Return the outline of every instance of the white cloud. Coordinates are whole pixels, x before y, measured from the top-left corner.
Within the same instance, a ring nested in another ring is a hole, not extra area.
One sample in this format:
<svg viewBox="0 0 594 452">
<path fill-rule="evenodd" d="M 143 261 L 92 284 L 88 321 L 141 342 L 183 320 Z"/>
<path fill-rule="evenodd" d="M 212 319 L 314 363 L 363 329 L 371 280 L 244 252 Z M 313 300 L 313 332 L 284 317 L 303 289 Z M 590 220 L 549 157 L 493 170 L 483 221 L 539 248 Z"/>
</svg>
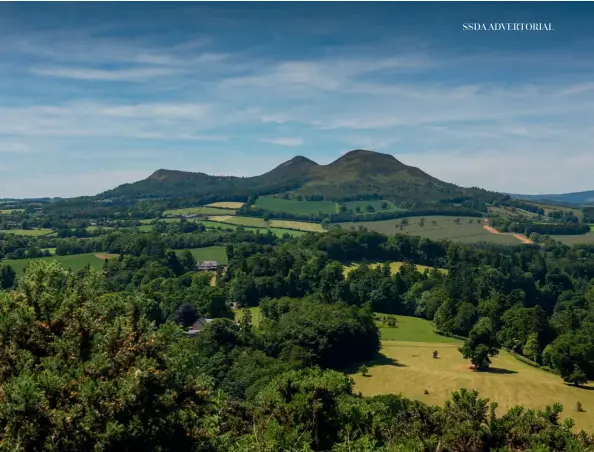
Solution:
<svg viewBox="0 0 594 452">
<path fill-rule="evenodd" d="M 278 138 L 270 138 L 260 139 L 257 141 L 283 146 L 299 146 L 303 145 L 303 139 L 298 137 L 280 137 Z"/>
<path fill-rule="evenodd" d="M 140 82 L 159 77 L 170 75 L 176 72 L 172 69 L 160 67 L 129 69 L 125 69 L 103 70 L 88 68 L 56 67 L 44 67 L 40 68 L 34 68 L 30 70 L 34 75 L 62 78 L 95 81 L 115 81 L 119 82 L 123 81 Z"/>
</svg>

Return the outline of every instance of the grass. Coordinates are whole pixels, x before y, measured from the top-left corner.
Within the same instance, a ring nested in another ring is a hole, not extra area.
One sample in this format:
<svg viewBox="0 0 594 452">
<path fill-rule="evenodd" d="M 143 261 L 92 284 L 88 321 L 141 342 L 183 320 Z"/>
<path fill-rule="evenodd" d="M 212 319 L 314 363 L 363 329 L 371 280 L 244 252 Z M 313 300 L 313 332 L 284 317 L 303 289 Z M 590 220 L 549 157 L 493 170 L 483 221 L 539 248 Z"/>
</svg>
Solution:
<svg viewBox="0 0 594 452">
<path fill-rule="evenodd" d="M 300 221 L 278 220 L 271 220 L 269 224 L 273 227 L 292 229 L 311 232 L 325 232 L 321 225 L 317 223 L 304 222 Z"/>
<path fill-rule="evenodd" d="M 168 210 L 164 211 L 164 215 L 177 215 L 192 214 L 215 215 L 234 215 L 235 211 L 227 208 L 223 209 L 214 207 L 208 207 L 201 206 L 195 207 Z"/>
<path fill-rule="evenodd" d="M 260 326 L 262 319 L 263 315 L 262 317 L 261 311 L 259 307 L 250 307 L 252 308 L 248 308 L 252 315 L 252 324 L 256 329 Z M 241 309 L 235 309 L 234 312 L 235 321 L 239 322 L 243 316 L 243 310 Z"/>
<path fill-rule="evenodd" d="M 55 261 L 65 268 L 69 268 L 74 271 L 78 271 L 84 268 L 88 263 L 93 268 L 98 269 L 102 267 L 104 263 L 104 258 L 112 256 L 113 255 L 104 255 L 96 253 L 88 253 L 84 254 L 61 256 L 55 256 L 29 259 L 9 260 L 5 260 L 1 262 L 11 266 L 17 274 L 20 274 L 29 263 L 35 261 Z"/>
<path fill-rule="evenodd" d="M 86 228 L 88 232 L 96 232 L 97 230 L 101 230 L 110 231 L 116 228 L 112 227 L 106 226 L 87 226 Z"/>
<path fill-rule="evenodd" d="M 492 358 L 493 372 L 475 372 L 470 369 L 468 360 L 464 360 L 457 349 L 458 345 L 453 343 L 440 343 L 429 340 L 420 342 L 396 341 L 382 341 L 381 359 L 369 364 L 369 377 L 354 374 L 355 390 L 366 396 L 390 393 L 400 393 L 404 396 L 431 404 L 443 405 L 444 401 L 450 398 L 452 392 L 461 388 L 476 389 L 482 398 L 487 398 L 500 404 L 496 412 L 500 415 L 517 404 L 527 408 L 542 409 L 548 404 L 561 403 L 564 407 L 563 418 L 570 417 L 575 420 L 577 428 L 589 431 L 594 431 L 594 393 L 593 388 L 578 388 L 566 385 L 558 376 L 533 367 L 520 361 L 505 351 L 501 351 L 499 356 Z M 583 404 L 585 412 L 579 413 L 574 409 L 578 400 Z M 433 349 L 439 352 L 439 359 L 432 359 Z M 404 322 L 401 327 L 404 331 Z"/>
<path fill-rule="evenodd" d="M 37 229 L 16 229 L 4 230 L 0 230 L 0 233 L 20 235 L 23 236 L 43 236 L 48 235 L 54 232 L 50 229 L 46 229 L 41 228 Z"/>
<path fill-rule="evenodd" d="M 211 247 L 195 248 L 189 249 L 189 250 L 198 262 L 205 261 L 217 261 L 223 264 L 227 264 L 228 260 L 224 246 L 209 246 Z M 175 250 L 178 254 L 186 250 Z"/>
<path fill-rule="evenodd" d="M 25 209 L 0 209 L 0 215 L 4 214 L 9 215 L 13 213 L 14 212 L 19 213 L 24 212 Z"/>
<path fill-rule="evenodd" d="M 355 262 L 344 266 L 344 272 L 345 277 L 352 271 L 356 269 L 360 264 Z M 404 262 L 390 262 L 391 273 L 394 274 L 398 273 Z M 422 273 L 426 270 L 430 269 L 433 267 L 417 264 L 416 267 L 418 271 Z M 372 268 L 377 268 L 375 267 L 385 264 L 382 262 L 376 262 L 372 263 L 368 263 L 368 266 Z M 439 269 L 442 273 L 446 273 L 449 271 L 446 269 Z"/>
<path fill-rule="evenodd" d="M 594 244 L 594 231 L 591 224 L 591 230 L 589 233 L 578 235 L 551 235 L 552 238 L 570 246 L 572 245 L 587 244 Z"/>
<path fill-rule="evenodd" d="M 406 218 L 409 224 L 400 231 L 399 226 L 402 219 L 396 219 L 379 221 L 365 222 L 341 223 L 341 227 L 355 229 L 362 227 L 388 235 L 401 234 L 413 235 L 425 237 L 434 240 L 449 240 L 467 243 L 488 242 L 505 245 L 517 245 L 522 243 L 512 235 L 498 234 L 493 234 L 489 232 L 482 227 L 482 218 L 460 217 L 461 221 L 459 225 L 455 223 L 456 217 L 442 216 L 427 216 L 423 227 L 419 226 L 420 217 L 410 217 Z M 437 225 L 432 225 L 434 220 Z M 468 223 L 472 220 L 471 224 Z"/>
<path fill-rule="evenodd" d="M 243 202 L 214 202 L 216 203 L 207 204 L 206 207 L 213 207 L 227 209 L 237 209 L 241 208 L 244 204 Z"/>
<path fill-rule="evenodd" d="M 280 198 L 274 198 L 260 197 L 255 201 L 255 206 L 265 210 L 305 215 L 316 214 L 320 212 L 328 214 L 337 212 L 337 203 L 330 201 L 306 201 L 288 200 Z"/>
<path fill-rule="evenodd" d="M 422 342 L 439 343 L 454 343 L 459 344 L 460 340 L 435 333 L 433 324 L 429 321 L 424 319 L 414 317 L 376 313 L 376 323 L 380 330 L 382 340 L 387 341 Z M 380 319 L 384 317 L 391 317 L 396 318 L 397 326 L 395 327 L 384 326 Z"/>
<path fill-rule="evenodd" d="M 246 226 L 266 228 L 267 227 L 266 222 L 261 218 L 236 216 L 225 215 L 221 216 L 215 216 L 209 217 L 209 220 L 216 222 L 217 221 L 238 225 L 242 225 Z"/>
<path fill-rule="evenodd" d="M 400 211 L 404 211 L 407 209 L 402 209 L 397 207 L 389 201 L 383 200 L 363 200 L 361 201 L 353 201 L 344 203 L 348 211 L 356 212 L 357 207 L 359 207 L 361 213 L 367 213 L 366 207 L 370 205 L 373 207 L 376 212 Z M 385 209 L 382 208 L 382 205 L 385 201 L 389 206 Z"/>
<path fill-rule="evenodd" d="M 42 248 L 42 251 L 48 251 L 52 256 L 55 255 L 56 248 Z"/>
</svg>

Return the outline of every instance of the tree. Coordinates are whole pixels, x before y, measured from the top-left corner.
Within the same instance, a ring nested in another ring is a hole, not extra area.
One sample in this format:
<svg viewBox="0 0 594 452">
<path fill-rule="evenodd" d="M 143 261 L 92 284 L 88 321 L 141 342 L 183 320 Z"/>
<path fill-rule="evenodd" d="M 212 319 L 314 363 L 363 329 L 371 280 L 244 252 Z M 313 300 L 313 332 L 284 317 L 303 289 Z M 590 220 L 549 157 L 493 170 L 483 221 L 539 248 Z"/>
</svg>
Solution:
<svg viewBox="0 0 594 452">
<path fill-rule="evenodd" d="M 381 209 L 385 210 L 388 209 L 389 206 L 387 202 L 386 201 L 382 201 L 381 205 Z"/>
<path fill-rule="evenodd" d="M 493 326 L 492 322 L 489 318 L 483 317 L 477 323 L 471 331 L 468 338 L 459 350 L 465 359 L 470 359 L 476 370 L 483 371 L 488 369 L 491 363 L 489 357 L 496 356 L 499 351 L 499 346 Z"/>
<path fill-rule="evenodd" d="M 419 221 L 419 226 L 424 227 L 425 223 L 425 218 L 423 217 L 421 217 Z"/>
<path fill-rule="evenodd" d="M 11 266 L 4 264 L 0 265 L 0 289 L 8 289 L 12 288 L 15 282 L 16 278 L 16 274 L 14 270 Z"/>
<path fill-rule="evenodd" d="M 461 220 L 460 218 L 457 218 L 453 221 L 457 224 L 460 224 Z"/>
<path fill-rule="evenodd" d="M 368 376 L 369 367 L 366 365 L 364 364 L 359 367 L 359 371 L 364 377 Z"/>
<path fill-rule="evenodd" d="M 535 362 L 540 362 L 541 347 L 539 342 L 537 333 L 531 333 L 527 341 L 522 350 L 523 355 Z"/>
</svg>

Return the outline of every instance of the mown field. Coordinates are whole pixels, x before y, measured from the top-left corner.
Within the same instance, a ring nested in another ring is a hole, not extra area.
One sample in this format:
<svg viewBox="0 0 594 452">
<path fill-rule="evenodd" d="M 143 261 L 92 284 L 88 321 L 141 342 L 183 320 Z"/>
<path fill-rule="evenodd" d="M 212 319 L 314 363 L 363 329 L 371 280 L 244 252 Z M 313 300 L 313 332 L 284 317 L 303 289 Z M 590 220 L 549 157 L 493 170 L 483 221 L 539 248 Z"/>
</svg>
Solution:
<svg viewBox="0 0 594 452">
<path fill-rule="evenodd" d="M 209 220 L 215 222 L 222 222 L 231 224 L 248 226 L 265 228 L 267 227 L 266 223 L 262 218 L 237 216 L 224 215 L 222 216 L 213 216 L 209 217 Z"/>
<path fill-rule="evenodd" d="M 206 207 L 211 207 L 229 209 L 237 209 L 241 208 L 244 204 L 243 202 L 214 202 L 216 203 L 207 204 Z"/>
<path fill-rule="evenodd" d="M 505 245 L 517 245 L 522 243 L 511 235 L 497 234 L 493 234 L 484 229 L 481 218 L 467 217 L 460 217 L 460 224 L 455 223 L 456 217 L 442 216 L 426 216 L 424 226 L 419 225 L 420 217 L 409 217 L 405 219 L 410 223 L 401 230 L 399 227 L 402 219 L 397 219 L 367 222 L 340 223 L 341 227 L 355 229 L 362 227 L 388 235 L 401 234 L 405 234 L 425 237 L 435 240 L 441 240 L 446 239 L 459 242 L 470 243 L 482 242 L 482 241 Z"/>
<path fill-rule="evenodd" d="M 344 203 L 348 211 L 357 212 L 356 208 L 359 208 L 360 212 L 363 213 L 367 212 L 367 208 L 370 204 L 373 208 L 377 212 L 385 211 L 383 212 L 394 211 L 404 211 L 407 209 L 402 209 L 395 206 L 392 202 L 385 200 L 364 200 L 360 201 L 352 201 Z M 382 204 L 385 202 L 387 204 L 387 208 L 382 208 Z"/>
<path fill-rule="evenodd" d="M 255 206 L 262 209 L 280 212 L 284 212 L 303 215 L 316 214 L 321 211 L 323 213 L 336 213 L 338 208 L 337 203 L 330 201 L 306 201 L 288 200 L 280 198 L 274 198 L 260 197 L 255 201 Z"/>
<path fill-rule="evenodd" d="M 116 255 L 106 255 L 102 253 L 88 253 L 84 254 L 63 256 L 53 256 L 40 258 L 11 260 L 4 260 L 0 262 L 10 265 L 19 275 L 30 262 L 42 260 L 43 261 L 55 261 L 67 269 L 71 269 L 73 271 L 78 271 L 84 268 L 88 263 L 93 268 L 98 269 L 103 266 L 105 257 L 116 257 Z"/>
<path fill-rule="evenodd" d="M 189 249 L 189 250 L 198 262 L 205 261 L 217 261 L 223 264 L 227 264 L 228 260 L 224 246 L 209 246 L 211 247 L 195 248 Z M 179 254 L 187 250 L 175 250 Z"/>
<path fill-rule="evenodd" d="M 404 262 L 390 262 L 390 269 L 392 274 L 398 273 Z M 351 271 L 357 268 L 360 264 L 355 262 L 344 266 L 344 270 L 343 272 L 346 277 Z M 426 270 L 430 269 L 433 267 L 417 264 L 416 267 L 418 271 L 422 273 Z M 382 262 L 376 262 L 372 263 L 368 263 L 368 267 L 375 268 L 378 266 L 385 264 Z M 446 273 L 449 271 L 446 269 L 439 269 L 442 273 Z"/>
<path fill-rule="evenodd" d="M 594 392 L 592 387 L 578 388 L 564 384 L 558 376 L 533 367 L 518 360 L 505 351 L 501 351 L 499 356 L 492 358 L 492 372 L 476 372 L 470 369 L 468 360 L 464 360 L 457 349 L 462 342 L 455 339 L 443 337 L 433 333 L 431 323 L 424 320 L 397 316 L 400 325 L 389 332 L 382 328 L 382 346 L 380 358 L 369 363 L 369 377 L 364 377 L 358 373 L 353 375 L 356 391 L 368 396 L 380 394 L 395 393 L 431 404 L 441 405 L 450 397 L 452 392 L 463 387 L 479 391 L 481 397 L 491 399 L 499 404 L 498 415 L 518 404 L 527 408 L 542 409 L 546 404 L 561 403 L 564 407 L 563 418 L 570 417 L 575 420 L 577 429 L 594 431 Z M 583 404 L 585 412 L 581 413 L 575 410 L 577 400 Z M 431 357 L 434 350 L 438 351 L 439 359 Z"/>
<path fill-rule="evenodd" d="M 198 207 L 193 207 L 178 209 L 167 210 L 162 214 L 167 215 L 177 215 L 192 214 L 215 215 L 232 215 L 236 212 L 234 209 L 211 207 L 200 206 Z"/>
<path fill-rule="evenodd" d="M 570 246 L 572 245 L 587 244 L 594 244 L 594 232 L 591 225 L 591 232 L 586 234 L 578 235 L 551 235 L 552 238 Z"/>
<path fill-rule="evenodd" d="M 42 236 L 51 234 L 54 232 L 50 229 L 37 228 L 39 229 L 16 229 L 4 230 L 0 230 L 0 233 L 11 234 L 26 236 Z"/>
<path fill-rule="evenodd" d="M 315 232 L 325 232 L 325 230 L 320 224 L 316 223 L 304 222 L 300 221 L 280 220 L 271 220 L 269 224 L 273 227 L 293 229 L 297 229 L 302 231 Z"/>
<path fill-rule="evenodd" d="M 15 212 L 18 213 L 24 212 L 24 209 L 0 209 L 0 215 L 7 214 L 5 215 L 9 215 Z"/>
</svg>

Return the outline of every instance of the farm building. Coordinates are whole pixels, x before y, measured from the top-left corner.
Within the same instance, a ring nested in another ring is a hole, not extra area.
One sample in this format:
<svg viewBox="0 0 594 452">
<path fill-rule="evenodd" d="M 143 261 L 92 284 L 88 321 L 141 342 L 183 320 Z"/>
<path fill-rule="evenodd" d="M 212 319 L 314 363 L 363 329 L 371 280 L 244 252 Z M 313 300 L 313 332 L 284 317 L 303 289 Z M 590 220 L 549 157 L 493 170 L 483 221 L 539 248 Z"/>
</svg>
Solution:
<svg viewBox="0 0 594 452">
<path fill-rule="evenodd" d="M 215 271 L 219 268 L 219 264 L 218 261 L 201 261 L 203 262 L 199 262 L 196 268 L 199 271 Z"/>
<path fill-rule="evenodd" d="M 193 323 L 191 327 L 189 327 L 187 332 L 186 333 L 187 336 L 193 336 L 197 334 L 209 323 L 213 321 L 213 319 L 205 318 L 200 318 Z"/>
</svg>

